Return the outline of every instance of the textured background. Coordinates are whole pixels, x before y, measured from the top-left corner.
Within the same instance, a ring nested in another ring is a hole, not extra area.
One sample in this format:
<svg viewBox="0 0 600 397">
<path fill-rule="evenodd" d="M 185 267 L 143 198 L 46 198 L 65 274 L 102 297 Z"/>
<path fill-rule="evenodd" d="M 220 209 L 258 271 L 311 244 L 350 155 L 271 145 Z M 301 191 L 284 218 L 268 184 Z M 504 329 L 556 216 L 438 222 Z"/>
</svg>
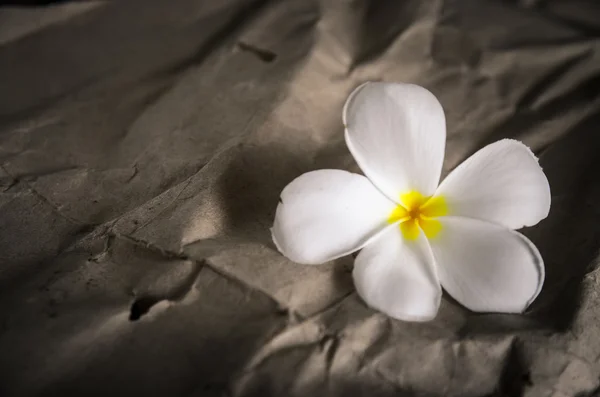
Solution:
<svg viewBox="0 0 600 397">
<path fill-rule="evenodd" d="M 41 7 L 0 6 L 0 395 L 5 396 L 313 396 L 589 396 L 600 388 L 600 279 L 596 270 L 600 243 L 600 107 L 600 3 L 596 1 L 372 0 L 276 0 L 77 1 Z M 358 169 L 344 144 L 340 110 L 351 89 L 366 80 L 415 82 L 430 89 L 444 105 L 448 126 L 445 173 L 485 144 L 506 137 L 522 140 L 535 151 L 550 181 L 553 197 L 550 217 L 525 233 L 539 248 L 546 262 L 547 280 L 542 293 L 526 315 L 475 315 L 445 296 L 437 319 L 421 324 L 397 322 L 367 308 L 355 294 L 351 279 L 352 257 L 318 267 L 296 265 L 279 255 L 268 234 L 281 189 L 297 175 L 314 168 Z"/>
</svg>

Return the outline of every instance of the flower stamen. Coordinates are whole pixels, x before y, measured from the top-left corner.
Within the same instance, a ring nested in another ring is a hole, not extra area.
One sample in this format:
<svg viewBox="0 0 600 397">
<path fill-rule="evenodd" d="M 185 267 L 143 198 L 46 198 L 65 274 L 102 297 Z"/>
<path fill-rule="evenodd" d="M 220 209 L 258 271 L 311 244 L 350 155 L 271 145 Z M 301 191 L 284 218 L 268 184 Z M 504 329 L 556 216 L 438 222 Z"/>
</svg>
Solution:
<svg viewBox="0 0 600 397">
<path fill-rule="evenodd" d="M 438 235 L 442 228 L 442 223 L 434 218 L 447 215 L 448 211 L 447 205 L 445 199 L 441 196 L 432 196 L 426 197 L 416 191 L 410 191 L 401 195 L 400 200 L 402 204 L 397 206 L 392 212 L 388 218 L 388 223 L 392 224 L 399 223 L 399 226 L 405 238 L 409 240 L 416 240 L 422 229 L 428 239 L 433 238 Z"/>
</svg>

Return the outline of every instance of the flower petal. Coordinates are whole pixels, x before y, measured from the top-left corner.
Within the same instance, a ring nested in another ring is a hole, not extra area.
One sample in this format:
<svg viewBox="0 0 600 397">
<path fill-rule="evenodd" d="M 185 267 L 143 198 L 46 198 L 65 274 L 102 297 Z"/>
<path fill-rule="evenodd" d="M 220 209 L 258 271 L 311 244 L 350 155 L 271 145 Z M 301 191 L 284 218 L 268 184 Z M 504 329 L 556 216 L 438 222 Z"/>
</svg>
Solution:
<svg viewBox="0 0 600 397">
<path fill-rule="evenodd" d="M 450 173 L 437 190 L 436 195 L 444 197 L 446 204 L 451 215 L 470 217 L 500 224 L 512 229 L 534 225 L 547 216 L 550 208 L 551 196 L 548 181 L 536 159 L 527 146 L 515 140 L 502 140 L 482 148 Z"/>
<path fill-rule="evenodd" d="M 441 105 L 434 95 L 424 88 L 410 84 L 382 83 L 366 83 L 357 88 L 349 97 L 344 107 L 343 117 L 346 128 L 345 135 L 347 146 L 365 175 L 383 192 L 391 199 L 398 202 L 400 194 L 415 190 L 427 197 L 434 193 L 439 181 L 444 155 L 446 130 L 444 113 Z"/>
<path fill-rule="evenodd" d="M 362 250 L 356 258 L 353 273 L 354 282 L 358 293 L 369 306 L 394 318 L 407 321 L 427 321 L 433 319 L 436 315 L 439 307 L 441 296 L 441 287 L 436 274 L 434 259 L 426 239 L 422 232 L 414 242 L 403 239 L 400 228 L 396 225 L 388 229 Z"/>
<path fill-rule="evenodd" d="M 389 200 L 364 176 L 340 170 L 318 170 L 301 175 L 284 188 L 281 194 L 280 203 L 277 208 L 272 233 L 273 240 L 281 253 L 295 262 L 306 264 L 319 264 L 343 256 L 361 248 L 374 236 L 388 225 L 387 218 L 396 205 Z"/>
<path fill-rule="evenodd" d="M 474 219 L 459 217 L 444 217 L 439 219 L 443 226 L 438 236 L 429 240 L 437 264 L 440 281 L 445 290 L 455 299 L 470 310 L 481 312 L 498 312 L 515 313 L 522 312 L 537 296 L 542 286 L 545 277 L 543 261 L 537 249 L 525 236 L 499 225 Z"/>
</svg>

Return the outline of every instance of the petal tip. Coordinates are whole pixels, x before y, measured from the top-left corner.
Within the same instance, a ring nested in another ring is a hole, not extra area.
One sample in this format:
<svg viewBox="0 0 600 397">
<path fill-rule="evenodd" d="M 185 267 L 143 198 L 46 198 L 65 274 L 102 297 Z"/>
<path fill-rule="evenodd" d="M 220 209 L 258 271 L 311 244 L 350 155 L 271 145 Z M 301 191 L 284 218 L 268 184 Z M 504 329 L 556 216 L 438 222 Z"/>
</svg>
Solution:
<svg viewBox="0 0 600 397">
<path fill-rule="evenodd" d="M 539 159 L 538 158 L 530 147 L 521 141 L 515 139 L 509 138 L 505 138 L 498 141 L 499 142 L 503 142 L 507 144 L 515 144 L 520 147 L 525 149 L 529 155 L 539 163 Z"/>
<path fill-rule="evenodd" d="M 421 97 L 426 98 L 430 105 L 436 105 L 440 110 L 445 122 L 445 116 L 442 105 L 437 98 L 431 91 L 424 87 L 413 83 L 395 82 L 373 81 L 366 81 L 354 88 L 348 96 L 343 107 L 342 116 L 342 120 L 345 127 L 347 128 L 348 122 L 348 112 L 350 105 L 352 102 L 362 90 L 368 86 L 375 86 L 384 91 L 389 88 L 393 87 L 398 88 L 402 87 L 411 90 L 412 95 L 422 96 Z"/>
<path fill-rule="evenodd" d="M 427 322 L 431 321 L 435 319 L 437 315 L 437 311 L 435 314 L 424 316 L 415 316 L 402 314 L 400 315 L 394 315 L 390 314 L 390 317 L 394 318 L 394 319 L 406 322 Z"/>
<path fill-rule="evenodd" d="M 274 227 L 272 227 L 270 228 L 271 238 L 278 252 L 285 256 L 279 244 L 275 235 Z"/>
<path fill-rule="evenodd" d="M 404 311 L 400 311 L 388 310 L 384 308 L 368 303 L 368 299 L 365 298 L 357 288 L 357 293 L 363 302 L 363 304 L 372 310 L 379 312 L 381 314 L 400 321 L 407 322 L 428 322 L 434 320 L 437 316 L 439 310 L 439 304 L 441 301 L 441 294 L 437 305 L 438 310 L 432 313 L 422 314 L 411 314 Z"/>
<path fill-rule="evenodd" d="M 374 82 L 368 81 L 362 83 L 352 90 L 345 102 L 344 107 L 343 105 L 342 118 L 343 124 L 346 129 L 348 128 L 347 115 L 348 109 L 350 104 L 352 100 L 360 90 L 361 90 L 366 86 L 373 83 Z"/>
</svg>

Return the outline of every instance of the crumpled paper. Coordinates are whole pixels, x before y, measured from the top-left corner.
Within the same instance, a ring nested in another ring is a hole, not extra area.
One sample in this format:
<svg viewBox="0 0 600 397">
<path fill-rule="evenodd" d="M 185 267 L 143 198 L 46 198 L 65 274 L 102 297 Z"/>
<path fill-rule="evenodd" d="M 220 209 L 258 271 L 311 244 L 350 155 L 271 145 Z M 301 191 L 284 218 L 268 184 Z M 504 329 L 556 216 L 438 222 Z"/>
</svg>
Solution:
<svg viewBox="0 0 600 397">
<path fill-rule="evenodd" d="M 600 290 L 597 270 L 600 235 L 600 181 L 598 177 L 600 144 L 600 8 L 594 1 L 274 0 L 67 2 L 40 7 L 0 6 L 0 396 L 119 396 L 591 396 L 600 391 Z M 546 264 L 546 284 L 538 299 L 525 315 L 473 314 L 445 295 L 437 319 L 427 323 L 403 323 L 366 308 L 353 290 L 351 256 L 322 266 L 297 266 L 276 252 L 269 231 L 281 189 L 295 177 L 312 169 L 337 168 L 359 172 L 343 141 L 341 107 L 352 89 L 366 80 L 414 82 L 429 88 L 440 100 L 447 114 L 448 136 L 444 174 L 485 144 L 504 138 L 522 139 L 539 157 L 553 192 L 549 218 L 523 232 L 538 246 Z"/>
</svg>

